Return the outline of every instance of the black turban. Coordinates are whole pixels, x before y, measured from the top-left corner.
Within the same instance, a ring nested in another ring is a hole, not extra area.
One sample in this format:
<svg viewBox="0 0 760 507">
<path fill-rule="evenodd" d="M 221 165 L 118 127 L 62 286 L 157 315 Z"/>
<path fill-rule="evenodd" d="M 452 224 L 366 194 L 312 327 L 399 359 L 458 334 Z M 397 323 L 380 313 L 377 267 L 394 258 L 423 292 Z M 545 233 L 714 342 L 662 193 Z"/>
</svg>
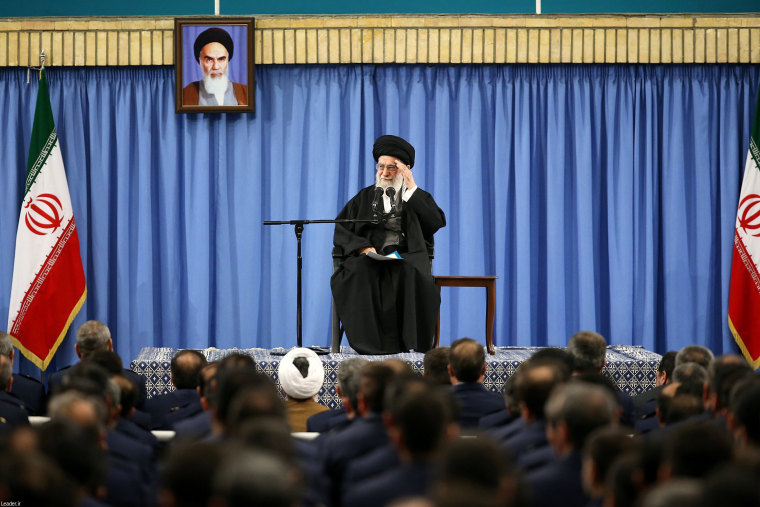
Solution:
<svg viewBox="0 0 760 507">
<path fill-rule="evenodd" d="M 200 33 L 197 37 L 194 44 L 194 52 L 196 61 L 199 59 L 202 48 L 209 43 L 216 42 L 222 44 L 228 52 L 228 57 L 231 61 L 233 54 L 234 46 L 232 38 L 226 30 L 216 27 L 211 27 Z"/>
<path fill-rule="evenodd" d="M 414 147 L 405 140 L 399 137 L 391 135 L 383 135 L 376 139 L 373 148 L 373 156 L 376 162 L 380 156 L 391 156 L 398 159 L 411 168 L 414 164 L 415 152 Z"/>
</svg>

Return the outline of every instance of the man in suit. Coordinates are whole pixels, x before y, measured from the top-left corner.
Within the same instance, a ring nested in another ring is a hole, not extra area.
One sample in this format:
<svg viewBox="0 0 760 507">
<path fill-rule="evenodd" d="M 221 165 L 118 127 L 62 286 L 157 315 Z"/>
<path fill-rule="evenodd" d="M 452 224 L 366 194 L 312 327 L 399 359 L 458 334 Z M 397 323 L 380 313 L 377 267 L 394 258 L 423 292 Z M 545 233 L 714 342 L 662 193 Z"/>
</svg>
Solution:
<svg viewBox="0 0 760 507">
<path fill-rule="evenodd" d="M 175 353 L 170 363 L 171 381 L 176 389 L 163 395 L 152 397 L 146 402 L 145 409 L 151 416 L 153 423 L 153 429 L 171 430 L 176 422 L 189 418 L 202 412 L 200 397 L 197 388 L 200 382 L 199 378 L 201 369 L 208 363 L 205 356 L 197 350 L 185 349 Z"/>
<path fill-rule="evenodd" d="M 29 414 L 41 416 L 45 414 L 46 396 L 44 386 L 41 382 L 25 375 L 15 374 L 13 378 L 11 393 L 24 402 L 25 407 Z M 0 355 L 7 356 L 12 366 L 13 364 L 15 353 L 10 335 L 4 332 L 0 331 Z"/>
<path fill-rule="evenodd" d="M 520 409 L 522 425 L 516 432 L 501 441 L 502 445 L 509 451 L 511 456 L 518 462 L 528 453 L 534 453 L 543 448 L 549 446 L 546 434 L 546 422 L 544 406 L 555 388 L 568 380 L 567 376 L 563 375 L 563 370 L 556 367 L 556 362 L 530 359 L 515 373 L 514 390 Z"/>
<path fill-rule="evenodd" d="M 614 418 L 617 404 L 612 394 L 605 387 L 580 381 L 572 381 L 555 389 L 546 404 L 545 411 L 547 422 L 547 436 L 557 458 L 546 465 L 530 472 L 525 478 L 530 490 L 532 507 L 562 505 L 566 507 L 584 507 L 590 499 L 582 487 L 581 473 L 582 465 L 581 452 L 589 434 L 597 428 L 610 425 Z"/>
<path fill-rule="evenodd" d="M 86 359 L 96 352 L 103 350 L 113 351 L 113 342 L 110 330 L 107 325 L 99 321 L 91 320 L 84 323 L 77 329 L 76 338 L 75 350 L 77 357 L 81 360 Z M 146 385 L 145 387 L 146 380 L 143 376 L 129 369 L 122 368 L 123 373 L 135 383 L 139 389 L 139 394 L 138 399 L 135 405 L 141 411 L 147 398 Z M 64 378 L 69 371 L 70 365 L 51 374 L 48 378 L 48 395 L 52 394 L 56 388 L 62 384 Z"/>
<path fill-rule="evenodd" d="M 352 461 L 387 443 L 388 438 L 382 418 L 383 402 L 386 389 L 394 377 L 393 370 L 387 365 L 376 362 L 370 362 L 361 369 L 357 403 L 358 418 L 347 426 L 329 435 L 322 446 L 322 470 L 328 482 L 327 491 L 333 505 L 339 505 L 344 476 Z"/>
<path fill-rule="evenodd" d="M 393 403 L 386 421 L 390 439 L 400 458 L 401 465 L 390 467 L 380 474 L 355 484 L 346 484 L 347 491 L 342 504 L 348 506 L 359 505 L 367 507 L 388 505 L 401 498 L 425 496 L 432 482 L 433 466 L 443 445 L 458 434 L 458 426 L 455 421 L 452 396 L 443 389 L 418 381 L 408 383 L 405 391 Z"/>
<path fill-rule="evenodd" d="M 12 369 L 12 365 L 9 359 L 5 355 L 0 355 L 0 434 L 4 433 L 16 426 L 29 424 L 28 420 L 28 416 L 22 401 L 10 393 L 13 382 Z"/>
<path fill-rule="evenodd" d="M 656 416 L 657 400 L 658 395 L 664 386 L 672 382 L 672 377 L 675 366 L 676 351 L 670 351 L 665 353 L 662 357 L 657 370 L 655 387 L 633 397 L 634 404 L 636 412 L 635 423 L 635 429 L 640 433 L 645 433 L 654 429 L 658 426 L 658 421 Z"/>
<path fill-rule="evenodd" d="M 452 385 L 452 392 L 460 407 L 459 420 L 462 428 L 472 428 L 477 427 L 481 417 L 501 411 L 506 411 L 506 405 L 502 396 L 486 389 L 483 383 L 486 370 L 485 351 L 483 345 L 471 338 L 461 338 L 451 343 L 448 369 Z"/>
<path fill-rule="evenodd" d="M 307 431 L 325 433 L 335 428 L 344 426 L 355 419 L 357 413 L 360 376 L 361 369 L 369 362 L 365 359 L 357 357 L 348 359 L 339 364 L 337 382 L 335 389 L 342 402 L 342 407 L 311 416 L 307 421 Z"/>
</svg>

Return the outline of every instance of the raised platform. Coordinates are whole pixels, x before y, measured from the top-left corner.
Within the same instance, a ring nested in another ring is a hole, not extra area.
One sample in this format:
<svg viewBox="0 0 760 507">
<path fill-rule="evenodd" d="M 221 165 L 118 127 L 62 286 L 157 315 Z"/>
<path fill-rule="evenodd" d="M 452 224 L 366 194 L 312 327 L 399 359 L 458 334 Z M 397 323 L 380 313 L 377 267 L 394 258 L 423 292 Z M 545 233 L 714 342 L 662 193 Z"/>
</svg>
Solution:
<svg viewBox="0 0 760 507">
<path fill-rule="evenodd" d="M 662 356 L 638 346 L 613 345 L 608 347 L 605 370 L 623 391 L 631 395 L 640 393 L 655 386 L 656 371 Z M 146 376 L 148 397 L 166 393 L 174 389 L 170 381 L 170 361 L 177 349 L 144 347 L 137 358 L 131 362 L 130 369 Z M 496 347 L 494 355 L 486 355 L 487 367 L 484 384 L 492 391 L 500 392 L 507 378 L 513 374 L 519 364 L 531 356 L 540 347 Z M 320 356 L 324 365 L 325 379 L 323 387 L 319 394 L 320 402 L 331 408 L 337 408 L 340 403 L 334 388 L 337 381 L 338 366 L 343 360 L 359 356 L 352 348 L 343 345 L 340 352 Z M 282 356 L 273 354 L 277 349 L 270 350 L 257 348 L 245 349 L 223 349 L 210 348 L 200 350 L 210 362 L 235 352 L 243 353 L 252 356 L 261 370 L 274 379 L 278 386 L 277 369 Z M 369 360 L 383 360 L 390 357 L 401 359 L 411 364 L 415 370 L 422 373 L 423 353 L 405 353 L 390 355 L 363 356 Z M 278 350 L 284 354 L 285 350 Z"/>
</svg>

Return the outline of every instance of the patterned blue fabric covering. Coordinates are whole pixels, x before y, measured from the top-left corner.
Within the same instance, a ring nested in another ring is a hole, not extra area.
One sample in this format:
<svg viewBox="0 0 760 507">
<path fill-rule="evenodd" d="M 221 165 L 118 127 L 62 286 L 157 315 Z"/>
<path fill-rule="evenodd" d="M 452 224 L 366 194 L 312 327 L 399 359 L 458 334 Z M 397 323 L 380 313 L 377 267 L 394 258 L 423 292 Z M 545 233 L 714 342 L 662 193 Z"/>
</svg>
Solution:
<svg viewBox="0 0 760 507">
<path fill-rule="evenodd" d="M 631 395 L 643 392 L 655 386 L 655 377 L 661 356 L 638 346 L 614 345 L 607 348 L 607 363 L 604 369 L 623 391 Z M 131 369 L 145 376 L 148 395 L 150 397 L 165 393 L 174 389 L 170 381 L 170 360 L 177 349 L 165 348 L 145 347 L 131 364 Z M 539 347 L 497 347 L 495 355 L 486 355 L 487 367 L 484 384 L 490 390 L 500 392 L 507 378 L 513 374 L 519 364 L 531 356 Z M 279 388 L 277 368 L 282 355 L 273 355 L 272 352 L 284 354 L 287 350 L 283 349 L 223 349 L 210 348 L 200 350 L 210 362 L 236 352 L 251 355 L 260 369 L 274 380 Z M 325 382 L 318 396 L 320 402 L 331 408 L 338 408 L 340 401 L 333 386 L 337 383 L 337 371 L 341 361 L 359 355 L 348 346 L 342 346 L 340 354 L 329 354 L 321 356 L 325 371 Z M 404 353 L 391 355 L 364 356 L 370 360 L 382 360 L 392 357 L 404 360 L 412 365 L 415 370 L 421 373 L 423 368 L 423 353 Z"/>
</svg>

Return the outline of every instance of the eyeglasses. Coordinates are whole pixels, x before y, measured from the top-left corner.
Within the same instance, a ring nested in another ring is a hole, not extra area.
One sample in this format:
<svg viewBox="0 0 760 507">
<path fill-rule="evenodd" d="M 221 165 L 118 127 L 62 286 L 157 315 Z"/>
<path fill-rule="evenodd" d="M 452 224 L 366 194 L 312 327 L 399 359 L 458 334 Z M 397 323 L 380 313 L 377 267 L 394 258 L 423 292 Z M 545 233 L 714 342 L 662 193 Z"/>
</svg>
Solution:
<svg viewBox="0 0 760 507">
<path fill-rule="evenodd" d="M 386 165 L 380 164 L 379 163 L 375 165 L 376 170 L 379 171 L 387 170 L 391 172 L 397 172 L 399 168 L 394 164 L 390 165 Z"/>
</svg>

